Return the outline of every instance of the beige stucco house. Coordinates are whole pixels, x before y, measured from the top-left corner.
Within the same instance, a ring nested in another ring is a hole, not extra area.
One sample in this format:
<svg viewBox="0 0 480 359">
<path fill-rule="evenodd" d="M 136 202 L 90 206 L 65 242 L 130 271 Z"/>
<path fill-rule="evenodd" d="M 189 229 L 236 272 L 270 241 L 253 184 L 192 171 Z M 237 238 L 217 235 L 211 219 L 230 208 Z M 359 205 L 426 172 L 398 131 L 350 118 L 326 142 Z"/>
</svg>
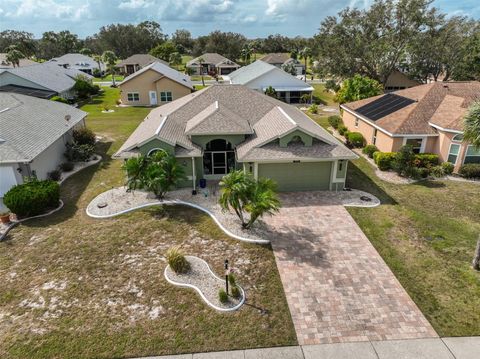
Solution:
<svg viewBox="0 0 480 359">
<path fill-rule="evenodd" d="M 121 92 L 121 100 L 123 105 L 140 106 L 155 106 L 164 104 L 175 100 L 193 92 L 193 87 L 191 82 L 189 76 L 179 72 L 164 64 L 159 62 L 155 62 L 149 65 L 125 78 L 123 82 L 119 85 Z"/>
<path fill-rule="evenodd" d="M 468 108 L 473 101 L 480 99 L 480 82 L 438 82 L 418 86 L 341 105 L 345 125 L 349 130 L 362 133 L 368 144 L 374 144 L 383 152 L 397 152 L 404 144 L 411 144 L 417 153 L 434 153 L 439 155 L 441 161 L 450 162 L 455 165 L 456 172 L 465 163 L 480 163 L 480 152 L 471 145 L 463 140 L 463 118 Z"/>
<path fill-rule="evenodd" d="M 237 63 L 219 54 L 215 53 L 206 53 L 202 55 L 187 62 L 186 67 L 190 69 L 194 75 L 206 75 L 212 72 L 214 72 L 220 75 L 227 75 L 241 67 Z"/>
</svg>

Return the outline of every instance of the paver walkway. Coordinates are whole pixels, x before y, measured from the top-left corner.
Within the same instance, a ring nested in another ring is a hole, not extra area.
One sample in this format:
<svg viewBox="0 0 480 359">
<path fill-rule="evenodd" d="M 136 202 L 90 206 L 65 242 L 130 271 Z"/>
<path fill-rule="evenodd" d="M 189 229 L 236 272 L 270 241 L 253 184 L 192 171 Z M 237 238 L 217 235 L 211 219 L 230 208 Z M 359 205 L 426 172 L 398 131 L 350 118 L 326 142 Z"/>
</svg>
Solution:
<svg viewBox="0 0 480 359">
<path fill-rule="evenodd" d="M 408 295 L 359 227 L 343 206 L 314 192 L 282 194 L 282 208 L 279 214 L 265 219 L 274 231 L 271 240 L 277 264 L 300 345 L 333 343 L 438 337 L 436 333 L 415 304 Z"/>
</svg>

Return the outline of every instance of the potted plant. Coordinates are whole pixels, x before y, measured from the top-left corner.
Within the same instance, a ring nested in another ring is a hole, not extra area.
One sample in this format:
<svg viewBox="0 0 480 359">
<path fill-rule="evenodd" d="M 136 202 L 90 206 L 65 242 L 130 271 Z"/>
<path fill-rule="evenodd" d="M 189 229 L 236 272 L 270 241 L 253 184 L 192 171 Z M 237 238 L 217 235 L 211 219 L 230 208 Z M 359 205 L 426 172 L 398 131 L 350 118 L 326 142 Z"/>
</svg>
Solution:
<svg viewBox="0 0 480 359">
<path fill-rule="evenodd" d="M 1 212 L 0 215 L 0 219 L 1 223 L 6 224 L 8 224 L 10 221 L 10 212 Z"/>
</svg>

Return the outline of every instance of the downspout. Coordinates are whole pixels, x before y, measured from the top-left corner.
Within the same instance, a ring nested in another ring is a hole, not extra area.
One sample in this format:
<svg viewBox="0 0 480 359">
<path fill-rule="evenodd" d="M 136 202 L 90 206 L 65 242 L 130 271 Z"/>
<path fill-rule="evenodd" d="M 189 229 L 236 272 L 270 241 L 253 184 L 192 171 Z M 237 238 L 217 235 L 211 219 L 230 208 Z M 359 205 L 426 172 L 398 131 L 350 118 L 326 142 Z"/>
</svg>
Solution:
<svg viewBox="0 0 480 359">
<path fill-rule="evenodd" d="M 195 161 L 195 157 L 192 157 L 192 178 L 193 186 L 192 193 L 196 193 L 196 174 Z"/>
</svg>

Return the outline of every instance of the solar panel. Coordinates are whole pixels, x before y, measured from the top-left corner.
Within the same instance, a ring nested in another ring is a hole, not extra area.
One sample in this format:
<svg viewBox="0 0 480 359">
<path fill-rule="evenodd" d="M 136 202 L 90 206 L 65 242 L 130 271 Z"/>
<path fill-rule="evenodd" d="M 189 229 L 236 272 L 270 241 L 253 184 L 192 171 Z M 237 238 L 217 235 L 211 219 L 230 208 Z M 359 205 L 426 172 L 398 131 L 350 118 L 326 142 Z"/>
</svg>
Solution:
<svg viewBox="0 0 480 359">
<path fill-rule="evenodd" d="M 26 87 L 13 85 L 6 85 L 0 87 L 0 91 L 3 92 L 10 92 L 25 95 L 36 97 L 44 99 L 48 99 L 55 95 L 56 93 L 52 91 L 45 90 Z"/>
<path fill-rule="evenodd" d="M 373 101 L 368 104 L 363 106 L 356 110 L 356 112 L 374 121 L 378 120 L 411 104 L 415 102 L 415 100 L 400 96 L 395 94 L 389 93 L 376 100 Z"/>
</svg>

